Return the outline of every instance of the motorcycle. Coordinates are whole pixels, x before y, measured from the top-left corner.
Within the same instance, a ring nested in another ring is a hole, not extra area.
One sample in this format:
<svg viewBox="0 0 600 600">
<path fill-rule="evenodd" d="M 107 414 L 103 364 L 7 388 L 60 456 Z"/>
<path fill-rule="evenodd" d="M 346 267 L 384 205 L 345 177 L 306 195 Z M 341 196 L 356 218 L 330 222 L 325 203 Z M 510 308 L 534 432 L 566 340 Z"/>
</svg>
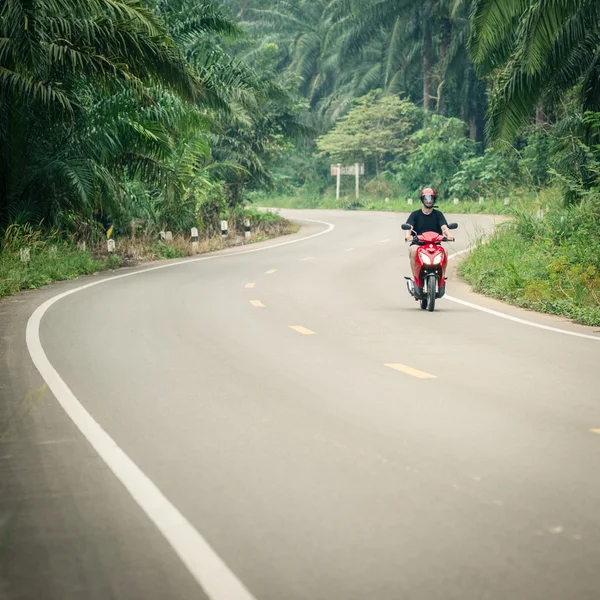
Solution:
<svg viewBox="0 0 600 600">
<path fill-rule="evenodd" d="M 447 254 L 441 243 L 452 241 L 435 232 L 428 232 L 418 235 L 413 230 L 414 242 L 419 246 L 416 253 L 417 277 L 406 277 L 408 291 L 420 305 L 422 310 L 434 311 L 436 299 L 442 298 L 445 294 L 447 277 L 445 276 L 448 260 Z M 406 231 L 412 230 L 411 225 L 405 223 L 400 227 Z M 448 228 L 452 230 L 458 228 L 458 223 L 449 223 Z"/>
</svg>

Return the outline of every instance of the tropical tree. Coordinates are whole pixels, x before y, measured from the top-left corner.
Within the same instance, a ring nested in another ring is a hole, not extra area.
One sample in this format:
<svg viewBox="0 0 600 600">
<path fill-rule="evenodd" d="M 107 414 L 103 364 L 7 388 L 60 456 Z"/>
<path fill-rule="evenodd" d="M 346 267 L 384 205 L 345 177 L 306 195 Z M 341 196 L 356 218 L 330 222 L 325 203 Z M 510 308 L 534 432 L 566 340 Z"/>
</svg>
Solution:
<svg viewBox="0 0 600 600">
<path fill-rule="evenodd" d="M 377 175 L 391 163 L 401 161 L 411 150 L 410 137 L 421 119 L 420 111 L 414 104 L 397 96 L 381 96 L 381 90 L 374 90 L 364 97 L 356 101 L 355 105 L 345 117 L 341 118 L 332 130 L 317 140 L 317 145 L 321 152 L 331 157 L 335 162 L 350 163 L 368 161 L 375 167 Z"/>
<path fill-rule="evenodd" d="M 139 110 L 137 125 L 127 124 L 103 114 L 95 115 L 100 97 L 134 98 L 145 108 L 153 102 L 147 86 L 161 86 L 193 102 L 201 94 L 201 84 L 158 18 L 138 0 L 7 0 L 0 6 L 0 222 L 6 222 L 14 212 L 35 205 L 37 216 L 44 217 L 57 212 L 57 205 L 97 205 L 102 197 L 112 197 L 116 189 L 116 179 L 108 166 L 116 151 L 122 157 L 126 147 L 142 148 L 142 137 L 160 155 L 164 141 Z M 142 160 L 136 160 L 131 168 L 142 173 Z M 119 109 L 114 104 L 106 109 L 114 115 Z"/>
<path fill-rule="evenodd" d="M 252 19 L 245 23 L 249 31 L 260 37 L 260 48 L 266 44 L 276 44 L 279 51 L 279 63 L 281 76 L 284 81 L 289 81 L 301 95 L 307 99 L 310 107 L 314 109 L 335 90 L 338 71 L 335 53 L 325 51 L 331 30 L 331 21 L 326 15 L 328 0 L 302 0 L 295 2 L 277 0 L 270 8 L 254 9 L 250 12 Z"/>
<path fill-rule="evenodd" d="M 471 21 L 470 47 L 479 74 L 491 78 L 491 105 L 488 115 L 487 132 L 492 139 L 511 143 L 538 106 L 557 102 L 570 90 L 576 86 L 580 111 L 600 110 L 600 4 L 595 0 L 474 0 Z"/>
<path fill-rule="evenodd" d="M 202 107 L 210 110 L 212 121 L 210 139 L 214 164 L 211 170 L 213 176 L 220 178 L 228 191 L 228 199 L 231 205 L 240 204 L 244 189 L 271 185 L 271 179 L 268 164 L 280 137 L 300 135 L 306 130 L 299 121 L 294 100 L 288 90 L 278 83 L 269 68 L 262 63 L 257 70 L 247 61 L 238 58 L 246 41 L 243 29 L 217 5 L 199 3 L 193 0 L 161 0 L 156 8 L 164 18 L 172 35 L 196 70 L 203 83 Z"/>
</svg>

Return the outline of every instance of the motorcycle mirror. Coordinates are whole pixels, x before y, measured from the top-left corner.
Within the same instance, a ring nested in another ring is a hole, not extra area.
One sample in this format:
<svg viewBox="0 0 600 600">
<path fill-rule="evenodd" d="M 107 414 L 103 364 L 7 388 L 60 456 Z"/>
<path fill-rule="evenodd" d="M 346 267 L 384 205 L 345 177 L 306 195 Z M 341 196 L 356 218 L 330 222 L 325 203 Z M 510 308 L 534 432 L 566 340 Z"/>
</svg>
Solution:
<svg viewBox="0 0 600 600">
<path fill-rule="evenodd" d="M 405 223 L 401 225 L 401 229 L 404 230 L 410 230 L 412 229 L 411 225 Z"/>
<path fill-rule="evenodd" d="M 449 224 L 448 225 L 448 229 L 453 230 L 458 228 L 458 224 L 456 223 L 451 223 Z"/>
</svg>

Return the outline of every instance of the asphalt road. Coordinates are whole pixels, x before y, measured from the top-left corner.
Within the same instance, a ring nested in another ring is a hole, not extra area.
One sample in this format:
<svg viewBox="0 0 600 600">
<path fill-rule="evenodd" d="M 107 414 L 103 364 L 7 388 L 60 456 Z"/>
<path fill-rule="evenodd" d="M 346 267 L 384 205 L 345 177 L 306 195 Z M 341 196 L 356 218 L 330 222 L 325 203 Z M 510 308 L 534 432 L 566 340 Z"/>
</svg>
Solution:
<svg viewBox="0 0 600 600">
<path fill-rule="evenodd" d="M 433 313 L 423 312 L 407 293 L 403 277 L 410 270 L 400 225 L 406 215 L 291 211 L 288 216 L 321 220 L 306 224 L 297 236 L 163 268 L 119 272 L 108 281 L 65 296 L 29 317 L 44 301 L 106 276 L 51 286 L 1 303 L 0 422 L 5 430 L 0 446 L 0 599 L 93 599 L 336 600 L 567 600 L 600 598 L 600 332 L 517 309 L 474 295 L 451 274 L 447 294 Z M 493 217 L 456 216 L 458 242 L 447 248 L 456 253 L 493 226 Z M 46 390 L 29 352 L 55 393 Z"/>
</svg>

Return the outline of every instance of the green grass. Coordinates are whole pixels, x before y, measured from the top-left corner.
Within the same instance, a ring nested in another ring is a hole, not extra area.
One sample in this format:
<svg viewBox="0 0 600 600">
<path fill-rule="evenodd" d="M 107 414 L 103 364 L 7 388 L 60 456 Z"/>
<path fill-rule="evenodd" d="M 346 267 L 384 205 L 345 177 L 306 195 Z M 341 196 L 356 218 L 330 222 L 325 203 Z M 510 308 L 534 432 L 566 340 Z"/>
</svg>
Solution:
<svg viewBox="0 0 600 600">
<path fill-rule="evenodd" d="M 584 221 L 579 223 L 574 218 L 571 231 L 567 229 L 561 236 L 556 224 L 565 227 L 566 220 L 559 219 L 569 212 L 538 221 L 525 214 L 519 215 L 517 220 L 503 224 L 488 241 L 471 252 L 459 265 L 459 274 L 477 291 L 521 307 L 569 318 L 581 324 L 596 326 L 600 324 L 600 246 L 590 247 L 591 238 Z"/>
<path fill-rule="evenodd" d="M 395 212 L 408 212 L 420 208 L 420 202 L 417 196 L 413 198 L 413 204 L 409 205 L 406 198 L 390 198 L 388 202 L 381 198 L 367 197 L 356 199 L 352 197 L 345 197 L 337 200 L 331 195 L 316 196 L 300 192 L 298 194 L 285 196 L 272 195 L 254 198 L 254 203 L 263 207 L 289 209 L 332 209 Z M 536 207 L 542 207 L 554 201 L 558 193 L 554 190 L 543 190 L 539 195 L 532 191 L 515 190 L 509 197 L 509 205 L 504 205 L 504 199 L 489 199 L 480 204 L 478 200 L 459 201 L 458 206 L 449 200 L 441 200 L 436 206 L 445 213 L 454 214 L 484 214 L 507 215 L 513 214 L 515 209 L 532 209 Z"/>
<path fill-rule="evenodd" d="M 186 256 L 186 252 L 182 247 L 168 243 L 157 243 L 152 246 L 153 254 L 159 259 L 171 259 L 182 258 Z"/>
<path fill-rule="evenodd" d="M 243 216 L 251 217 L 253 236 L 249 239 L 243 238 L 243 231 L 230 230 L 230 236 L 224 243 L 220 236 L 201 238 L 199 248 L 193 249 L 188 237 L 176 235 L 171 243 L 159 243 L 153 238 L 120 239 L 116 241 L 116 254 L 95 257 L 93 251 L 80 249 L 74 244 L 61 239 L 56 232 L 45 234 L 29 225 L 9 227 L 0 241 L 0 298 L 9 296 L 23 290 L 36 289 L 57 281 L 68 280 L 106 270 L 117 268 L 124 264 L 135 264 L 152 260 L 181 258 L 201 252 L 211 252 L 239 243 L 241 238 L 245 244 L 261 242 L 272 238 L 297 232 L 300 227 L 275 213 L 263 213 L 253 209 L 245 212 Z M 19 251 L 21 247 L 30 247 L 30 262 L 21 263 Z M 98 251 L 98 255 L 106 252 L 104 245 L 103 252 Z"/>
<path fill-rule="evenodd" d="M 29 263 L 22 263 L 19 253 L 6 249 L 0 252 L 0 297 L 8 296 L 22 290 L 35 289 L 59 280 L 69 280 L 80 276 L 118 267 L 122 260 L 117 256 L 111 256 L 106 259 L 94 259 L 89 252 L 65 245 L 57 244 L 54 254 L 48 247 L 40 247 L 32 249 Z"/>
</svg>

